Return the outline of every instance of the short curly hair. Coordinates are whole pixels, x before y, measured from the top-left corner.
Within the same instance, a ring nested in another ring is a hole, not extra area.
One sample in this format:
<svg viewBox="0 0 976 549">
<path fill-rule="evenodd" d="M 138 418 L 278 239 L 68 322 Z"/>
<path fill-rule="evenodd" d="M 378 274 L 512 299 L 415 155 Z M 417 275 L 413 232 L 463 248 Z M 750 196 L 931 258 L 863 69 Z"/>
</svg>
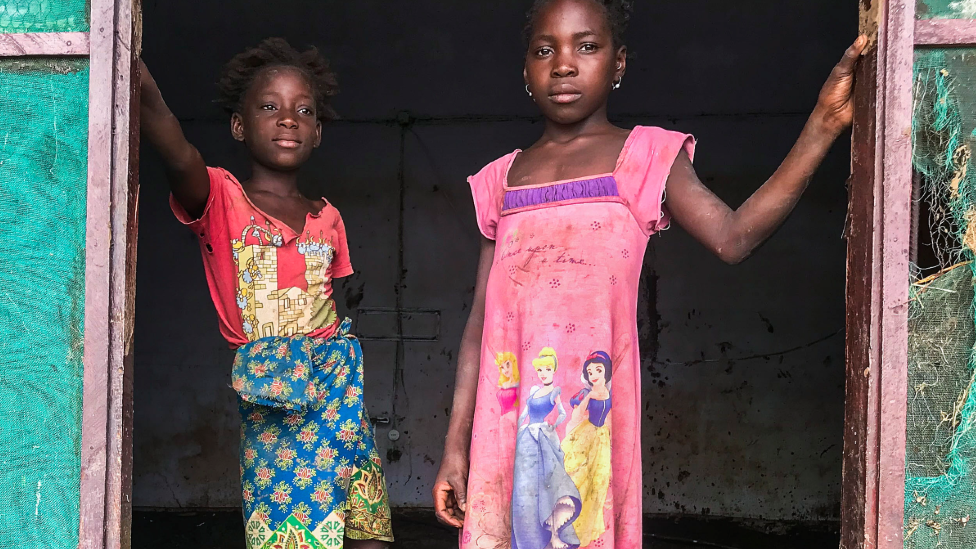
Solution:
<svg viewBox="0 0 976 549">
<path fill-rule="evenodd" d="M 634 0 L 592 0 L 604 9 L 611 30 L 614 47 L 624 46 L 624 35 L 630 20 L 633 9 Z M 539 11 L 552 0 L 534 0 L 533 4 L 527 14 L 527 23 L 524 29 L 524 39 L 527 44 L 530 40 Z"/>
<path fill-rule="evenodd" d="M 260 72 L 268 67 L 283 66 L 296 68 L 307 77 L 312 87 L 316 103 L 316 116 L 321 122 L 335 119 L 337 115 L 330 103 L 330 98 L 336 95 L 339 91 L 336 75 L 331 69 L 328 60 L 313 46 L 301 52 L 295 49 L 284 38 L 267 38 L 257 45 L 242 52 L 231 59 L 223 68 L 217 82 L 218 92 L 217 102 L 230 114 L 240 112 L 245 95 Z"/>
</svg>

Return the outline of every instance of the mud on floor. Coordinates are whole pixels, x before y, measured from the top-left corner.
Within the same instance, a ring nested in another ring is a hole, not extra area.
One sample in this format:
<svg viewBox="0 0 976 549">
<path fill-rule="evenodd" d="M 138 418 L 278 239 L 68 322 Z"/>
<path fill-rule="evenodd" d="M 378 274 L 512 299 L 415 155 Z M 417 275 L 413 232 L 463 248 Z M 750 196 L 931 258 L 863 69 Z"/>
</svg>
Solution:
<svg viewBox="0 0 976 549">
<path fill-rule="evenodd" d="M 785 522 L 743 521 L 694 517 L 646 517 L 644 526 L 645 536 L 643 549 L 686 549 L 690 547 L 717 549 L 833 549 L 839 546 L 839 525 L 835 522 Z M 131 549 L 241 549 L 245 548 L 243 522 L 240 510 L 194 512 L 180 512 L 176 510 L 134 510 Z M 394 530 L 397 540 L 393 549 L 457 549 L 457 533 L 438 524 L 430 510 L 421 509 L 394 510 Z"/>
</svg>

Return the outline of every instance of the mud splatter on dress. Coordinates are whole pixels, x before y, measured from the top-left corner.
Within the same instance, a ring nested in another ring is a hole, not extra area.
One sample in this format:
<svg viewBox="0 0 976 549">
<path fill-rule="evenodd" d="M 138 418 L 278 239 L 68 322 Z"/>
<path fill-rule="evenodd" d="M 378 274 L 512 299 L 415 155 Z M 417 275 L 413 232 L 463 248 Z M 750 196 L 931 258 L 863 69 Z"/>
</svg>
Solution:
<svg viewBox="0 0 976 549">
<path fill-rule="evenodd" d="M 217 310 L 222 334 L 237 351 L 231 381 L 240 398 L 242 496 L 248 549 L 303 549 L 342 548 L 344 538 L 392 541 L 391 519 L 385 480 L 363 399 L 363 362 L 360 344 L 349 332 L 349 321 L 338 318 L 332 297 L 332 279 L 352 275 L 344 226 L 338 211 L 329 202 L 319 213 L 307 215 L 301 234 L 252 205 L 237 180 L 227 170 L 209 168 L 211 191 L 204 214 L 195 221 L 172 199 L 173 212 L 198 235 L 211 296 Z"/>
<path fill-rule="evenodd" d="M 488 282 L 480 373 L 472 439 L 467 512 L 461 542 L 462 549 L 633 548 L 641 546 L 640 370 L 636 318 L 638 283 L 648 237 L 665 227 L 669 219 L 663 208 L 665 184 L 675 158 L 682 149 L 693 157 L 694 141 L 690 136 L 650 127 L 636 127 L 628 137 L 612 173 L 531 186 L 507 187 L 507 173 L 520 150 L 498 159 L 470 179 L 480 232 L 497 243 Z M 511 376 L 501 381 L 498 357 L 510 354 L 518 364 L 518 398 L 510 394 Z"/>
</svg>

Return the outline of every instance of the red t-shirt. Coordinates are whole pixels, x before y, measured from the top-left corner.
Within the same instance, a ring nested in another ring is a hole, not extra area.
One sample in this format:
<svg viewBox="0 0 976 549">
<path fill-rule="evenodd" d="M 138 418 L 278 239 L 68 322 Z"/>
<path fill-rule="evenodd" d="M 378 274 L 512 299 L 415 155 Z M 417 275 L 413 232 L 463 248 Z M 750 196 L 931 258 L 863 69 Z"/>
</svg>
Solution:
<svg viewBox="0 0 976 549">
<path fill-rule="evenodd" d="M 300 235 L 287 225 L 265 214 L 251 203 L 237 179 L 223 168 L 208 168 L 210 179 L 210 195 L 202 217 L 194 221 L 171 196 L 170 203 L 175 216 L 198 235 L 210 292 L 218 313 L 222 335 L 235 348 L 264 337 L 303 334 L 313 337 L 327 338 L 334 333 L 340 321 L 332 297 L 332 279 L 352 275 L 344 225 L 337 209 L 327 202 L 320 212 L 306 216 L 305 228 Z"/>
</svg>

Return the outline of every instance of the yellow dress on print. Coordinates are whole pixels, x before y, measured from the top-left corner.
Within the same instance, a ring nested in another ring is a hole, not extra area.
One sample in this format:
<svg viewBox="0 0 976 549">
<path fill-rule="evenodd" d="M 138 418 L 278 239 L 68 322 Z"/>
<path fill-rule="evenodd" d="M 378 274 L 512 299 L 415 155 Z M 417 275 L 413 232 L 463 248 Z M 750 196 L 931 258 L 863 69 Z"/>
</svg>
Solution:
<svg viewBox="0 0 976 549">
<path fill-rule="evenodd" d="M 605 531 L 604 506 L 609 488 L 611 473 L 611 453 L 610 430 L 607 419 L 611 409 L 611 400 L 596 400 L 591 398 L 586 405 L 589 417 L 574 428 L 563 441 L 562 446 L 565 456 L 564 460 L 565 468 L 580 492 L 581 500 L 581 511 L 574 524 L 581 546 L 585 547 L 600 537 Z"/>
</svg>

